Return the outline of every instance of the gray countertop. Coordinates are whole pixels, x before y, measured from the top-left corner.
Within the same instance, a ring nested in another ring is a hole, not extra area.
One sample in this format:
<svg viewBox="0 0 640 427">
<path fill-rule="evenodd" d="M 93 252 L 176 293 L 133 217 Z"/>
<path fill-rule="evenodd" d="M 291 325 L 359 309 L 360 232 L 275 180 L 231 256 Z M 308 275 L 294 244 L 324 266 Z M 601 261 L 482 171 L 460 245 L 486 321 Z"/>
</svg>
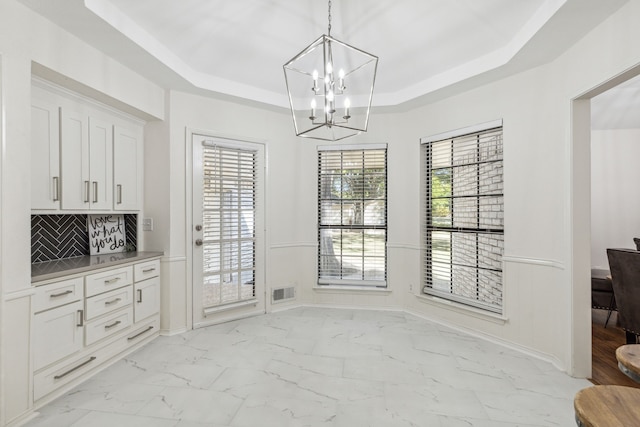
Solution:
<svg viewBox="0 0 640 427">
<path fill-rule="evenodd" d="M 110 254 L 89 256 L 89 255 L 58 260 L 36 263 L 32 264 L 31 271 L 32 284 L 36 284 L 43 281 L 62 277 L 74 274 L 88 272 L 101 268 L 115 266 L 126 263 L 140 261 L 151 258 L 163 256 L 163 252 L 124 252 Z"/>
</svg>

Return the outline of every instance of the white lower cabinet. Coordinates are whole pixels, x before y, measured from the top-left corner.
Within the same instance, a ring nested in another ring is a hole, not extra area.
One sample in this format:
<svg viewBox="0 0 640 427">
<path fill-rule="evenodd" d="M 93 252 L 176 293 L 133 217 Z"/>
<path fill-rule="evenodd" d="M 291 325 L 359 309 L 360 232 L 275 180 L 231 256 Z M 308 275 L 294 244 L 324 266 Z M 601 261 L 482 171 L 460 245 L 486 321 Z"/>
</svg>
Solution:
<svg viewBox="0 0 640 427">
<path fill-rule="evenodd" d="M 135 283 L 135 293 L 134 316 L 135 322 L 138 322 L 151 316 L 158 312 L 160 304 L 160 282 L 159 277 L 156 277 Z"/>
<path fill-rule="evenodd" d="M 34 328 L 35 332 L 34 337 L 34 369 L 40 369 L 52 363 L 79 352 L 83 347 L 83 301 L 77 301 L 43 312 L 39 313 L 34 316 Z"/>
<path fill-rule="evenodd" d="M 97 367 L 115 360 L 158 334 L 159 328 L 160 288 L 159 259 L 109 268 L 103 268 L 93 273 L 61 279 L 57 281 L 38 284 L 34 298 L 33 331 L 33 399 L 37 407 L 39 401 L 50 400 L 81 380 L 88 378 Z M 138 277 L 145 280 L 134 281 L 134 270 Z"/>
</svg>

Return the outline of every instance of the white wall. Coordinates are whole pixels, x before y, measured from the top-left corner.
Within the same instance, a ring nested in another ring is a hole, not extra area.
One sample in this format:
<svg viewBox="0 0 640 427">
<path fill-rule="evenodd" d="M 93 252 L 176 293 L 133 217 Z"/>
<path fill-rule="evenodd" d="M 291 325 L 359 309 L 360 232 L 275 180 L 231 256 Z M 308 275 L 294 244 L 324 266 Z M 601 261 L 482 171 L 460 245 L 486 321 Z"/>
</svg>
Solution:
<svg viewBox="0 0 640 427">
<path fill-rule="evenodd" d="M 166 123 L 148 123 L 146 151 L 159 149 L 145 160 L 146 181 L 167 184 L 153 191 L 153 200 L 147 200 L 146 215 L 154 218 L 154 222 L 159 225 L 156 232 L 148 233 L 147 250 L 164 250 L 166 259 L 163 278 L 162 299 L 163 311 L 162 328 L 165 333 L 172 334 L 191 328 L 192 323 L 191 302 L 191 279 L 190 275 L 192 243 L 190 239 L 193 224 L 190 215 L 190 156 L 191 132 L 199 132 L 218 137 L 265 143 L 267 159 L 266 208 L 266 289 L 284 284 L 299 284 L 305 267 L 299 263 L 299 249 L 315 239 L 300 238 L 300 218 L 305 214 L 299 210 L 299 155 L 301 145 L 291 130 L 291 118 L 283 108 L 275 111 L 178 92 L 169 92 L 168 97 L 168 114 Z"/>
<path fill-rule="evenodd" d="M 591 134 L 591 263 L 592 269 L 610 270 L 606 253 L 607 248 L 635 248 L 633 237 L 640 237 L 640 188 L 638 187 L 640 150 L 640 129 L 621 129 L 617 130 L 594 130 Z"/>
</svg>

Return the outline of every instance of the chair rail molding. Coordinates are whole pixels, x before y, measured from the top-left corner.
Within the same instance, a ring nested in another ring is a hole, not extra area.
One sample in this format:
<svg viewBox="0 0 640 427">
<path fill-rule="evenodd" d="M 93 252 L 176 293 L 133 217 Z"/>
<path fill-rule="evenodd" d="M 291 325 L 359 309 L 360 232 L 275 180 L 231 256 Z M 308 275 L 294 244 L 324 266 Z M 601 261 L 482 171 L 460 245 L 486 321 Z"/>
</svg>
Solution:
<svg viewBox="0 0 640 427">
<path fill-rule="evenodd" d="M 561 262 L 554 260 L 543 259 L 537 258 L 525 257 L 510 255 L 503 255 L 503 262 L 507 263 L 508 262 L 513 263 L 534 265 L 546 267 L 557 268 L 555 269 L 565 270 L 565 264 Z"/>
</svg>

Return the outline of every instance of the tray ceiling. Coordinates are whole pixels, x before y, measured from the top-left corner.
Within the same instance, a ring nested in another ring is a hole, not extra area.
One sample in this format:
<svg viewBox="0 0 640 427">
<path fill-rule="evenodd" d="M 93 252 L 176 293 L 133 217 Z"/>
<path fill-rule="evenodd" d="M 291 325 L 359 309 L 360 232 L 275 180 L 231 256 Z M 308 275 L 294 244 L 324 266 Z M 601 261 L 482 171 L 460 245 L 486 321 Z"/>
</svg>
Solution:
<svg viewBox="0 0 640 427">
<path fill-rule="evenodd" d="M 288 106 L 282 65 L 320 35 L 327 32 L 327 2 L 317 0 L 83 0 L 18 0 L 38 13 L 161 86 L 181 90 L 212 92 L 283 107 Z M 401 0 L 332 0 L 332 36 L 380 57 L 373 106 L 396 106 L 474 79 L 486 80 L 541 64 L 554 58 L 623 4 L 626 0 Z"/>
</svg>

